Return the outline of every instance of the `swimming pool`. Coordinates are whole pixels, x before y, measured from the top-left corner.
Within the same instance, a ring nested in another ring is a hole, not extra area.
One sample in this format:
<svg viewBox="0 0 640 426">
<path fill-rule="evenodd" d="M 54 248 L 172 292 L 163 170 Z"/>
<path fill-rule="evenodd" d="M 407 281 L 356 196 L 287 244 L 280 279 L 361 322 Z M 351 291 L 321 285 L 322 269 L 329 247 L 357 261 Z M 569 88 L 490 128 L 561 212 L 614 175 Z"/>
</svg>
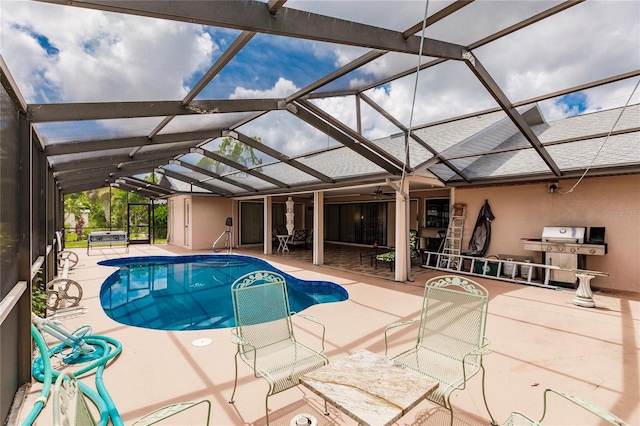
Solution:
<svg viewBox="0 0 640 426">
<path fill-rule="evenodd" d="M 235 279 L 249 272 L 257 270 L 270 270 L 282 274 L 286 280 L 291 311 L 300 312 L 315 304 L 336 302 L 348 299 L 348 292 L 340 285 L 326 281 L 305 281 L 282 272 L 264 260 L 249 256 L 226 254 L 208 255 L 131 257 L 99 261 L 98 265 L 118 267 L 116 271 L 105 280 L 100 291 L 100 299 L 103 310 L 112 319 L 122 324 L 160 330 L 196 330 L 234 327 L 234 321 L 230 287 Z"/>
</svg>

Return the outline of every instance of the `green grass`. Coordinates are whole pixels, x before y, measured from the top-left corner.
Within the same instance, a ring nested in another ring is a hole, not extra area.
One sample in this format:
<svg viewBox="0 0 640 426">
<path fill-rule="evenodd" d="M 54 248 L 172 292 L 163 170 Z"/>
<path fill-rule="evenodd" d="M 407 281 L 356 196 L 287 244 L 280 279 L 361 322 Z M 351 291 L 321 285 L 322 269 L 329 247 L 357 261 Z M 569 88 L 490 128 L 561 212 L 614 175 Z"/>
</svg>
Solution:
<svg viewBox="0 0 640 426">
<path fill-rule="evenodd" d="M 87 242 L 86 240 L 83 240 L 79 241 L 66 241 L 65 244 L 65 248 L 86 248 L 87 246 Z M 154 244 L 165 244 L 166 242 L 166 238 L 156 238 Z"/>
<path fill-rule="evenodd" d="M 65 248 L 86 248 L 87 246 L 87 241 L 85 240 L 81 240 L 83 241 L 66 241 L 65 244 Z"/>
</svg>

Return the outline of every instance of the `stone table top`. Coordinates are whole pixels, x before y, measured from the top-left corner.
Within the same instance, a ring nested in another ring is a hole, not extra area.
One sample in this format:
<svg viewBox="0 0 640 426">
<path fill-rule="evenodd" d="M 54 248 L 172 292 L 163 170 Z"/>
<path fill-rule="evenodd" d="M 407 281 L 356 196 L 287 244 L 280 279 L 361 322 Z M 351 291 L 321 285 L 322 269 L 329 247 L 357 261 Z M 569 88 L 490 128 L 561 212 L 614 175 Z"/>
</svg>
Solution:
<svg viewBox="0 0 640 426">
<path fill-rule="evenodd" d="M 438 383 L 421 374 L 397 364 L 390 360 L 365 350 L 361 350 L 300 377 L 300 382 L 328 402 L 362 425 L 380 426 L 392 424 L 413 408 L 430 394 L 437 387 Z"/>
</svg>

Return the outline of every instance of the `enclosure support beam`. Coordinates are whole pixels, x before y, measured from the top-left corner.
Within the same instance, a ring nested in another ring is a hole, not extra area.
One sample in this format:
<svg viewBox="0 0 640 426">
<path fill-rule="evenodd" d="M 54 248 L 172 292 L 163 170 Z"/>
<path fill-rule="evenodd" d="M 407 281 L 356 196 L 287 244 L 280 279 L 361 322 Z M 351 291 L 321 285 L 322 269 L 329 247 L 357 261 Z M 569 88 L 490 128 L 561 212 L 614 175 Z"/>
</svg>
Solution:
<svg viewBox="0 0 640 426">
<path fill-rule="evenodd" d="M 272 246 L 272 228 L 272 196 L 265 196 L 264 199 L 264 255 L 271 255 L 273 247 Z"/>
<path fill-rule="evenodd" d="M 324 265 L 324 191 L 314 191 L 314 209 L 313 216 L 314 214 L 313 233 L 313 265 Z"/>
</svg>

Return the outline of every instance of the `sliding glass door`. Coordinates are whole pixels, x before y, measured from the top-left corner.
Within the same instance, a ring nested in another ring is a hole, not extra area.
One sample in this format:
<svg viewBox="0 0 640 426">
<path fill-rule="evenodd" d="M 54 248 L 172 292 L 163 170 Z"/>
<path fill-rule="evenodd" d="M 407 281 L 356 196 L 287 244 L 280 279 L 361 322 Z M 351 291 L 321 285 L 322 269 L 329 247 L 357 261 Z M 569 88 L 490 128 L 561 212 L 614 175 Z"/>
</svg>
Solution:
<svg viewBox="0 0 640 426">
<path fill-rule="evenodd" d="M 329 204 L 325 205 L 325 239 L 329 241 L 359 244 L 372 245 L 377 241 L 378 245 L 387 245 L 387 202 L 370 203 Z"/>
</svg>

